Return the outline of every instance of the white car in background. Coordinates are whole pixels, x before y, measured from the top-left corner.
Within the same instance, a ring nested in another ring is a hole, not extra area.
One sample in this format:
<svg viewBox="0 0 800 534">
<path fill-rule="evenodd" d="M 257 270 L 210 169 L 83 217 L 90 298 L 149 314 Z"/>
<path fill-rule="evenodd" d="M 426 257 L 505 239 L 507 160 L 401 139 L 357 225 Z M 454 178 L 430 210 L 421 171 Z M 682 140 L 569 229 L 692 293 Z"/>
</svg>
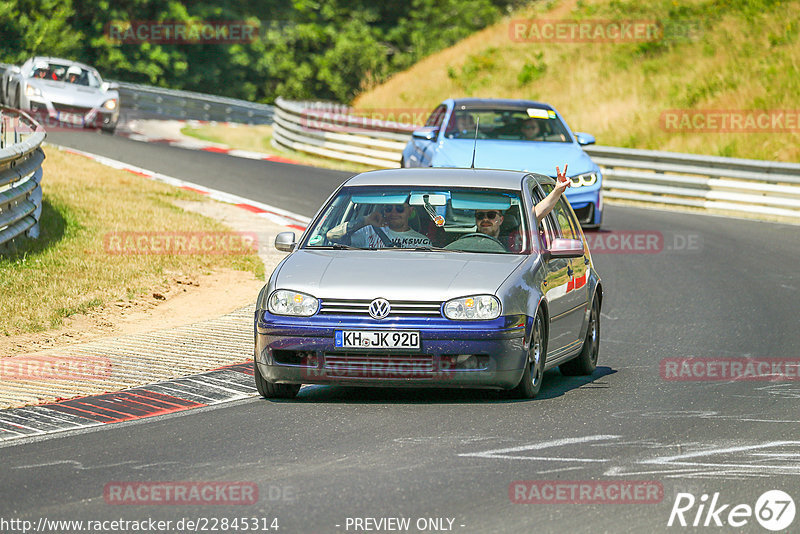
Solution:
<svg viewBox="0 0 800 534">
<path fill-rule="evenodd" d="M 22 110 L 28 112 L 47 129 L 50 126 L 64 126 L 78 128 L 99 128 L 107 132 L 114 132 L 119 118 L 119 95 L 116 84 L 104 82 L 98 72 L 90 66 L 70 60 L 47 57 L 34 57 L 27 60 L 21 67 L 11 66 L 6 68 L 0 80 L 0 98 L 5 106 Z"/>
</svg>

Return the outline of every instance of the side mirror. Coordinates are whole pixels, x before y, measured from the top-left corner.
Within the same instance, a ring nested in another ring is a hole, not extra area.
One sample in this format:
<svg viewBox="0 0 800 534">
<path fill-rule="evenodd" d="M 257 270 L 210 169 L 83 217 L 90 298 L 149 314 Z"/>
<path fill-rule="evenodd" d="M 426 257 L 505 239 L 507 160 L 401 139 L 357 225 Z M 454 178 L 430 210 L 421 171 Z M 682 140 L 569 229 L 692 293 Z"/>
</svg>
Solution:
<svg viewBox="0 0 800 534">
<path fill-rule="evenodd" d="M 430 141 L 434 141 L 438 134 L 439 130 L 438 128 L 431 127 L 427 127 L 422 129 L 416 130 L 412 133 L 412 138 Z"/>
<path fill-rule="evenodd" d="M 588 145 L 595 144 L 596 141 L 593 135 L 581 132 L 575 132 L 576 139 L 579 145 L 583 146 Z"/>
<path fill-rule="evenodd" d="M 12 73 L 18 74 L 21 72 L 21 68 L 18 66 L 10 66 L 9 69 Z"/>
<path fill-rule="evenodd" d="M 296 244 L 295 236 L 294 232 L 282 232 L 276 235 L 275 242 L 275 248 L 280 251 L 288 252 L 292 252 Z"/>
<path fill-rule="evenodd" d="M 101 90 L 104 92 L 107 92 L 111 90 L 115 90 L 119 88 L 119 84 L 115 82 L 103 82 L 101 86 Z"/>
<path fill-rule="evenodd" d="M 580 257 L 584 255 L 585 251 L 582 241 L 577 239 L 556 238 L 553 242 L 549 250 L 548 251 L 552 257 L 567 258 Z"/>
</svg>

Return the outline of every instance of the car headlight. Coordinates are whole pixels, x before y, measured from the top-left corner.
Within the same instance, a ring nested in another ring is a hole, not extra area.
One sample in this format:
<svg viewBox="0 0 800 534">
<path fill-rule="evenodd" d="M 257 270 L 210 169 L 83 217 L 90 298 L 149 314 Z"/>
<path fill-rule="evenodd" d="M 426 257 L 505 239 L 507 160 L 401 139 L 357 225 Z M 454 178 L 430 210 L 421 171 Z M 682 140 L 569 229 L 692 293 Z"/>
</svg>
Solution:
<svg viewBox="0 0 800 534">
<path fill-rule="evenodd" d="M 599 177 L 599 173 L 595 171 L 596 172 L 591 172 L 577 175 L 570 178 L 573 187 L 589 186 L 593 185 L 597 182 Z"/>
<path fill-rule="evenodd" d="M 113 110 L 116 109 L 117 105 L 117 100 L 115 99 L 111 99 L 104 102 L 103 107 L 109 110 Z"/>
<path fill-rule="evenodd" d="M 444 306 L 444 314 L 448 319 L 455 320 L 490 320 L 499 317 L 501 310 L 500 302 L 495 296 L 489 295 L 478 295 L 453 299 L 446 302 Z"/>
<path fill-rule="evenodd" d="M 319 305 L 319 300 L 309 295 L 289 290 L 277 290 L 269 297 L 268 304 L 268 309 L 270 313 L 277 315 L 304 316 L 309 316 L 313 315 L 317 312 Z"/>
<path fill-rule="evenodd" d="M 28 85 L 25 90 L 25 94 L 29 97 L 34 96 L 41 96 L 42 94 L 40 89 L 32 86 Z"/>
</svg>

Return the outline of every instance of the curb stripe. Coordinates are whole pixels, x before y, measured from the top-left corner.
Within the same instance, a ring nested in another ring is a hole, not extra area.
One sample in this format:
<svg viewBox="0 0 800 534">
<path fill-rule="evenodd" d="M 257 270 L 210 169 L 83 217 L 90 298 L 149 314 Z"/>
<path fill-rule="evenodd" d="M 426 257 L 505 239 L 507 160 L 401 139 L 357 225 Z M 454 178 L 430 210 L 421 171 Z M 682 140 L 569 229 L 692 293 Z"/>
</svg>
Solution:
<svg viewBox="0 0 800 534">
<path fill-rule="evenodd" d="M 118 131 L 115 135 L 139 142 L 165 144 L 171 146 L 192 150 L 202 151 L 227 155 L 240 158 L 261 160 L 275 162 L 297 165 L 308 165 L 308 164 L 286 157 L 264 153 L 249 151 L 227 147 L 222 147 L 210 144 L 204 144 L 202 140 L 183 140 L 167 138 L 152 138 L 143 133 L 127 132 Z"/>
<path fill-rule="evenodd" d="M 21 438 L 47 435 L 77 429 L 137 420 L 219 404 L 252 397 L 258 395 L 253 381 L 253 363 L 249 362 L 226 366 L 207 372 L 116 392 L 77 398 L 49 404 L 0 411 L 0 444 Z"/>
</svg>

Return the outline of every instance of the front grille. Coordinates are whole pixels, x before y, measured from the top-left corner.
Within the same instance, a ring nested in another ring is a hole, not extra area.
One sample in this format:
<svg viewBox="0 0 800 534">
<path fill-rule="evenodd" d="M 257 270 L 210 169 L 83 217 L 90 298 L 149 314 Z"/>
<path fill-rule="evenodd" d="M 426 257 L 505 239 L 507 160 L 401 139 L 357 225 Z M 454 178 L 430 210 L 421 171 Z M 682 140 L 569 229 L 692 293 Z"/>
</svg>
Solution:
<svg viewBox="0 0 800 534">
<path fill-rule="evenodd" d="M 369 317 L 369 306 L 372 300 L 334 299 L 322 299 L 321 304 L 320 313 L 330 315 L 349 315 Z M 441 316 L 441 302 L 399 301 L 390 301 L 391 310 L 388 317 L 406 316 L 410 315 L 419 316 Z"/>
<path fill-rule="evenodd" d="M 435 376 L 434 356 L 425 354 L 401 355 L 368 354 L 356 353 L 325 353 L 324 368 L 328 376 L 360 378 L 376 378 L 391 379 L 414 378 L 425 378 Z"/>
<path fill-rule="evenodd" d="M 57 110 L 56 111 L 81 115 L 85 115 L 93 108 L 89 107 L 83 107 L 73 106 L 57 103 L 53 103 L 53 107 Z"/>
</svg>

